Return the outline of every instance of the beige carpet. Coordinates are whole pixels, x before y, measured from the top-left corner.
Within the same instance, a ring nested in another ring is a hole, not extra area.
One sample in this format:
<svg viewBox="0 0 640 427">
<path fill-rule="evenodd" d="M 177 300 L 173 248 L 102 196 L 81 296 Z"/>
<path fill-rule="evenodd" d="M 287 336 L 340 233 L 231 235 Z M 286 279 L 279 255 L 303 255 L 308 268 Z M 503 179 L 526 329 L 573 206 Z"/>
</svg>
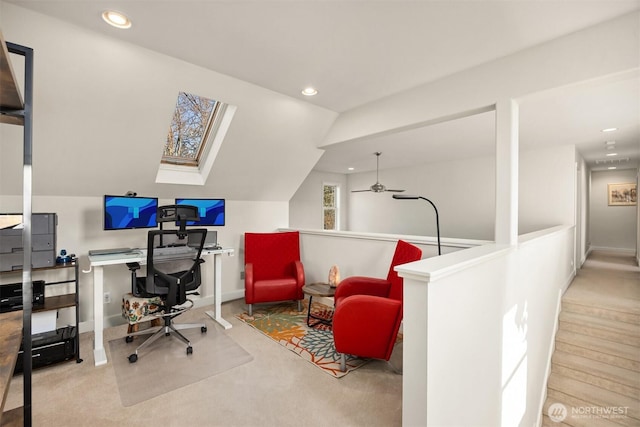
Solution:
<svg viewBox="0 0 640 427">
<path fill-rule="evenodd" d="M 198 329 L 190 329 L 181 331 L 192 344 L 193 354 L 186 355 L 186 345 L 176 337 L 162 337 L 139 352 L 138 362 L 130 363 L 128 357 L 149 335 L 136 337 L 132 343 L 126 343 L 124 338 L 109 341 L 110 359 L 114 368 L 122 406 L 128 407 L 171 391 L 199 381 L 249 362 L 254 358 L 222 331 L 215 327 L 209 327 L 205 334 Z"/>
</svg>

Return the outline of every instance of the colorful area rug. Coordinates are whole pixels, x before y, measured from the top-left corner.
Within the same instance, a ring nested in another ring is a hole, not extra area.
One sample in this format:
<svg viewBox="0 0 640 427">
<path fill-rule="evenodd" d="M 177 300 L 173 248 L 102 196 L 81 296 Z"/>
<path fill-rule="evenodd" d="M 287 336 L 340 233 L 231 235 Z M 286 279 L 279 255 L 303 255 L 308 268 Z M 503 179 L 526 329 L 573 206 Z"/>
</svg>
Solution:
<svg viewBox="0 0 640 427">
<path fill-rule="evenodd" d="M 303 358 L 334 377 L 339 378 L 367 363 L 368 359 L 359 359 L 352 356 L 346 356 L 346 372 L 340 371 L 340 355 L 336 351 L 330 326 L 320 325 L 311 328 L 306 325 L 307 318 L 308 300 L 303 300 L 303 310 L 299 312 L 296 303 L 284 303 L 266 306 L 253 310 L 253 316 L 249 316 L 246 312 L 235 316 L 239 319 Z M 334 312 L 331 307 L 313 301 L 311 313 L 324 318 L 330 318 Z"/>
</svg>

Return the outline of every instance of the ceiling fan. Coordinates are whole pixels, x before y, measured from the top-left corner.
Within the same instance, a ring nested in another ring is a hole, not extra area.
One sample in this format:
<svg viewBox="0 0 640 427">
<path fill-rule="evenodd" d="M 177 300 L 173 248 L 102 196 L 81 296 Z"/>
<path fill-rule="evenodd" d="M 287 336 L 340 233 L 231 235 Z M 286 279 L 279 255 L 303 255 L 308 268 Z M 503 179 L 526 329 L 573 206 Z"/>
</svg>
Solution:
<svg viewBox="0 0 640 427">
<path fill-rule="evenodd" d="M 352 192 L 365 192 L 369 191 L 377 193 L 384 192 L 403 192 L 406 190 L 399 190 L 387 189 L 383 184 L 379 183 L 378 174 L 379 176 L 379 159 L 382 152 L 375 152 L 376 158 L 376 183 L 372 185 L 369 189 L 365 190 L 352 190 Z"/>
</svg>

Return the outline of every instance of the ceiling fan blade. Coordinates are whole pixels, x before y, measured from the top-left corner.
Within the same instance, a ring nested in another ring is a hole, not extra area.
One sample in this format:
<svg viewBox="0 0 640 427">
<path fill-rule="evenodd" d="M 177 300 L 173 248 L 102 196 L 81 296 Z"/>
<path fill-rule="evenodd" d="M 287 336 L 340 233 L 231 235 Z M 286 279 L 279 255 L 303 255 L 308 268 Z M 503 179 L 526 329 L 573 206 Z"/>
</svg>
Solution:
<svg viewBox="0 0 640 427">
<path fill-rule="evenodd" d="M 366 190 L 353 190 L 350 192 L 367 192 L 372 191 L 368 189 Z"/>
<path fill-rule="evenodd" d="M 387 192 L 403 192 L 406 190 L 400 190 L 386 189 Z"/>
</svg>

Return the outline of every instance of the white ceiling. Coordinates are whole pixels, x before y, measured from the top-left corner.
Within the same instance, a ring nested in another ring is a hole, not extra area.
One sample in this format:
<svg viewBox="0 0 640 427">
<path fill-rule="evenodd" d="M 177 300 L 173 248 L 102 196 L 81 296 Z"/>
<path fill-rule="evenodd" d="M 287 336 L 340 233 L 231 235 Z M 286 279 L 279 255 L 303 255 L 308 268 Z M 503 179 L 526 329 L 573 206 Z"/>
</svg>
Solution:
<svg viewBox="0 0 640 427">
<path fill-rule="evenodd" d="M 559 1 L 327 1 L 204 1 L 182 0 L 165 1 L 41 0 L 10 0 L 10 2 L 201 66 L 339 112 L 343 112 L 381 98 L 513 53 L 639 9 L 640 0 Z M 640 89 L 637 74 L 624 81 L 614 81 L 604 85 L 579 87 L 560 93 L 523 101 L 521 105 L 521 151 L 532 143 L 559 144 L 575 143 L 591 166 L 605 157 L 604 142 L 610 137 L 599 132 L 601 128 L 615 126 L 620 128 L 615 137 L 619 158 L 630 158 L 622 167 L 636 167 L 640 152 Z M 465 152 L 469 155 L 488 155 L 493 152 L 493 112 L 373 140 L 338 144 L 323 155 L 314 169 L 344 173 L 349 165 L 359 172 L 375 168 L 374 151 L 382 151 L 381 168 L 407 165 L 414 161 L 442 161 Z M 100 16 L 105 9 L 114 9 L 125 13 L 134 21 L 131 30 L 117 30 L 104 24 Z M 320 94 L 306 99 L 299 91 L 309 85 L 316 87 Z"/>
</svg>

